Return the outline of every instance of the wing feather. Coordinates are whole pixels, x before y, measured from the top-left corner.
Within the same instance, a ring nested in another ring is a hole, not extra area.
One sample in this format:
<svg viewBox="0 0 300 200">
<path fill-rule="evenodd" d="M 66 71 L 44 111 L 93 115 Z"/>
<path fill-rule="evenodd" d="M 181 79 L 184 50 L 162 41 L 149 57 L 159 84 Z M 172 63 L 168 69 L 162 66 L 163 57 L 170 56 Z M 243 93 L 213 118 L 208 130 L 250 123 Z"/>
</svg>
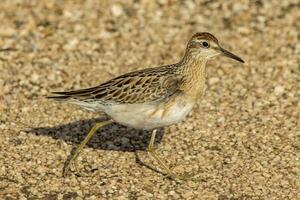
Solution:
<svg viewBox="0 0 300 200">
<path fill-rule="evenodd" d="M 106 103 L 139 103 L 155 101 L 161 100 L 170 96 L 176 92 L 181 81 L 181 77 L 177 74 L 173 72 L 174 66 L 172 65 L 156 68 L 150 68 L 125 74 L 110 80 L 98 86 L 89 88 L 71 91 L 61 92 L 53 92 L 54 96 L 47 97 L 60 100 L 69 100 L 69 99 L 81 101 L 98 101 Z"/>
</svg>

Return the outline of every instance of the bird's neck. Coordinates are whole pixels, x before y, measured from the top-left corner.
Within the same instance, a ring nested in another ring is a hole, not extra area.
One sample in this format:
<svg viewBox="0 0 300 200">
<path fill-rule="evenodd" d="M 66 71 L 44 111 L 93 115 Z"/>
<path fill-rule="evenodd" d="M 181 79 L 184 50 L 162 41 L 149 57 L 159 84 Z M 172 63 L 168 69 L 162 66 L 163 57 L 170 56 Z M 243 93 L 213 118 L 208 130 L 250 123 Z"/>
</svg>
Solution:
<svg viewBox="0 0 300 200">
<path fill-rule="evenodd" d="M 201 57 L 196 55 L 187 55 L 182 59 L 181 64 L 181 68 L 183 77 L 183 81 L 180 88 L 183 91 L 187 94 L 194 98 L 198 98 L 199 97 L 204 93 L 205 85 L 206 71 L 206 67 L 207 59 Z"/>
</svg>

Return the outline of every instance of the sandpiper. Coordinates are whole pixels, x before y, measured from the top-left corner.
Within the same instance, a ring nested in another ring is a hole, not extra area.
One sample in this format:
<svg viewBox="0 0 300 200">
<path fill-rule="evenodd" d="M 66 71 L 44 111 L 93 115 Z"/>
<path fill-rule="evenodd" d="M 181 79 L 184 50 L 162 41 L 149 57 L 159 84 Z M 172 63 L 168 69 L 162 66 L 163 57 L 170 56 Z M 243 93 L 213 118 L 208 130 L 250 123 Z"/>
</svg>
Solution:
<svg viewBox="0 0 300 200">
<path fill-rule="evenodd" d="M 148 152 L 157 162 L 159 166 L 169 178 L 180 178 L 180 176 L 176 175 L 156 153 L 154 148 L 154 144 L 157 128 L 175 124 L 183 120 L 192 109 L 196 102 L 204 94 L 206 71 L 206 64 L 208 60 L 219 55 L 223 55 L 238 61 L 244 63 L 242 59 L 221 47 L 216 37 L 209 33 L 205 32 L 200 32 L 193 35 L 188 42 L 184 56 L 178 63 L 135 71 L 119 76 L 97 86 L 85 89 L 62 92 L 53 92 L 54 95 L 47 98 L 63 101 L 74 104 L 91 111 L 105 113 L 110 119 L 107 121 L 99 122 L 94 125 L 80 145 L 78 147 L 65 168 L 64 175 L 68 172 L 70 166 L 75 160 L 85 145 L 99 128 L 114 122 L 130 127 L 138 129 L 152 130 L 151 138 L 148 147 Z"/>
</svg>

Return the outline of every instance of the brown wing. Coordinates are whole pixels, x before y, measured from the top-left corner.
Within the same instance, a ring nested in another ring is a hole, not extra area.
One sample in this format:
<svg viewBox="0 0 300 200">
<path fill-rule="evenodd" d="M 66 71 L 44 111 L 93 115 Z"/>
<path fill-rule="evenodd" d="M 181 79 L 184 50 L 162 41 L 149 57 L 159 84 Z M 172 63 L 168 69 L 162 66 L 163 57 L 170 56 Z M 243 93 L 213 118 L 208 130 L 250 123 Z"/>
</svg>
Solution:
<svg viewBox="0 0 300 200">
<path fill-rule="evenodd" d="M 146 69 L 125 74 L 110 80 L 98 86 L 90 88 L 72 91 L 64 92 L 54 92 L 57 96 L 48 97 L 62 100 L 75 99 L 81 101 L 85 101 L 98 100 L 104 103 L 141 103 L 149 101 L 155 101 L 163 99 L 168 97 L 173 94 L 178 90 L 178 86 L 181 80 L 181 78 L 176 75 L 172 71 L 175 67 L 169 64 L 168 66 L 156 68 L 150 68 Z"/>
</svg>

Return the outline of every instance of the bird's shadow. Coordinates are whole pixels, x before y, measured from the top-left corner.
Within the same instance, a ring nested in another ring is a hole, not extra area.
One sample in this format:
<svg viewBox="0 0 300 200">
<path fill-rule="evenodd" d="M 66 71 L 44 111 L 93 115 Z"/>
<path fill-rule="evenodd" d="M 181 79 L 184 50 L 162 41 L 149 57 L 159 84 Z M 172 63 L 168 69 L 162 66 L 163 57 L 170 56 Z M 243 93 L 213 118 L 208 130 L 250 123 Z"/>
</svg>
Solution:
<svg viewBox="0 0 300 200">
<path fill-rule="evenodd" d="M 98 130 L 87 144 L 86 146 L 91 148 L 98 149 L 116 151 L 131 152 L 142 151 L 146 150 L 151 136 L 151 131 L 143 130 L 139 130 L 127 127 L 114 123 L 103 127 Z M 27 129 L 26 132 L 32 133 L 39 136 L 40 135 L 47 136 L 58 140 L 62 140 L 68 143 L 74 144 L 78 144 L 82 142 L 85 137 L 94 124 L 98 122 L 105 121 L 105 119 L 101 118 L 92 118 L 94 119 L 81 120 L 69 123 L 51 127 L 38 127 Z M 164 129 L 158 129 L 155 142 L 160 143 L 163 137 L 164 133 Z"/>
<path fill-rule="evenodd" d="M 138 151 L 143 151 L 147 150 L 147 147 L 150 140 L 151 135 L 151 131 L 133 129 L 114 123 L 103 127 L 98 130 L 91 139 L 85 146 L 96 149 L 108 150 L 112 151 L 135 152 L 136 160 L 137 163 L 159 173 L 162 173 L 151 166 L 145 163 L 140 159 L 138 155 Z M 77 147 L 84 139 L 87 134 L 94 124 L 97 122 L 106 121 L 102 118 L 93 118 L 95 119 L 81 120 L 56 126 L 50 127 L 39 127 L 27 129 L 26 132 L 35 134 L 36 135 L 41 135 L 50 137 L 58 140 L 62 140 L 68 143 L 75 144 L 64 165 L 63 170 L 64 171 L 66 166 L 69 164 L 71 158 L 74 154 Z M 155 142 L 160 143 L 162 139 L 164 134 L 164 130 L 162 128 L 158 129 Z"/>
</svg>

